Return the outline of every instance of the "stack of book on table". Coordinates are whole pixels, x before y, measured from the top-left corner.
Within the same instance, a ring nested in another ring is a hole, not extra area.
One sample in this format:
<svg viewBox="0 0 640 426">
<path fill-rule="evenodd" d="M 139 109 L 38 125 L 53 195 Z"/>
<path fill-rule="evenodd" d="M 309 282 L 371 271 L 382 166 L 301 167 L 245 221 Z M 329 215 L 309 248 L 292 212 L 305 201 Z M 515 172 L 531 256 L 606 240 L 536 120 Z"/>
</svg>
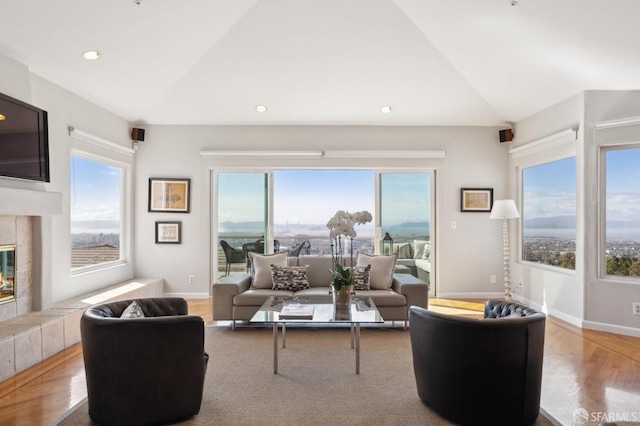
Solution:
<svg viewBox="0 0 640 426">
<path fill-rule="evenodd" d="M 313 319 L 314 307 L 313 305 L 294 304 L 290 304 L 282 307 L 279 317 L 281 319 Z"/>
</svg>

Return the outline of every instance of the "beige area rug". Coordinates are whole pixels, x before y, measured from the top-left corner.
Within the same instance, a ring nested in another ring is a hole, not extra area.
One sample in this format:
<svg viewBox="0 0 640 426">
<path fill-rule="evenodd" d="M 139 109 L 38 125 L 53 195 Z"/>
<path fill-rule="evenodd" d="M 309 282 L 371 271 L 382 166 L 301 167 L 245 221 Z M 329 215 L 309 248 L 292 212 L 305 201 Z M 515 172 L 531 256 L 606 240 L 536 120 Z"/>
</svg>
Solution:
<svg viewBox="0 0 640 426">
<path fill-rule="evenodd" d="M 355 350 L 350 349 L 349 328 L 287 328 L 287 348 L 279 350 L 279 374 L 273 375 L 273 344 L 271 329 L 242 328 L 232 331 L 228 328 L 207 326 L 205 336 L 206 348 L 210 355 L 202 406 L 199 414 L 180 425 L 292 425 L 451 425 L 427 407 L 418 398 L 413 371 L 409 332 L 398 329 L 363 328 L 361 334 L 361 375 L 355 375 Z M 62 421 L 61 425 L 92 425 L 85 402 Z M 536 425 L 553 425 L 541 414 Z"/>
</svg>

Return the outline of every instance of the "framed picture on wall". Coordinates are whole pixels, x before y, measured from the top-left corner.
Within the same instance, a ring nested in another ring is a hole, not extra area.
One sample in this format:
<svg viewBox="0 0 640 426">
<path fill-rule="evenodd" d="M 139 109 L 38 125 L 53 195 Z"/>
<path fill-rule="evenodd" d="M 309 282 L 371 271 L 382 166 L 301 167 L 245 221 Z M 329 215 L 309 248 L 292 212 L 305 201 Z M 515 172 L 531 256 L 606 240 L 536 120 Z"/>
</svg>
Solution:
<svg viewBox="0 0 640 426">
<path fill-rule="evenodd" d="M 155 244 L 181 244 L 181 221 L 155 221 Z"/>
<path fill-rule="evenodd" d="M 493 204 L 493 188 L 461 188 L 461 212 L 490 212 Z"/>
<path fill-rule="evenodd" d="M 149 212 L 189 213 L 190 209 L 190 179 L 172 178 L 149 178 L 149 186 L 148 209 Z"/>
</svg>

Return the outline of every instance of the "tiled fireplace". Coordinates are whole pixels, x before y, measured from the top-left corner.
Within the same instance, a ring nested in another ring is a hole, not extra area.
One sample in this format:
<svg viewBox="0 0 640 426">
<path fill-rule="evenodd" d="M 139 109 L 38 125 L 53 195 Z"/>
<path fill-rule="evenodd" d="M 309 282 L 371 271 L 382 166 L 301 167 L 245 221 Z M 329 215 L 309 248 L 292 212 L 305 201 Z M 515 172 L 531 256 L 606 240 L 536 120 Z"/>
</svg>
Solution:
<svg viewBox="0 0 640 426">
<path fill-rule="evenodd" d="M 0 215 L 0 322 L 32 311 L 33 291 L 32 287 L 33 281 L 33 271 L 32 218 L 28 216 L 16 216 Z"/>
<path fill-rule="evenodd" d="M 15 257 L 16 245 L 0 245 L 0 304 L 1 304 L 15 300 L 16 287 L 15 266 Z"/>
</svg>

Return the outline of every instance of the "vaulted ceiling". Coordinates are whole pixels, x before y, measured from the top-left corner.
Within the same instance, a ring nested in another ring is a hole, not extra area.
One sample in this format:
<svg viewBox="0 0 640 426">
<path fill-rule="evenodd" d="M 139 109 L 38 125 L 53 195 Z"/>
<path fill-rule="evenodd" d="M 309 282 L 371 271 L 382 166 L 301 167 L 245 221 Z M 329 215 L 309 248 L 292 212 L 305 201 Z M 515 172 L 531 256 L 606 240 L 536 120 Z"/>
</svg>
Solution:
<svg viewBox="0 0 640 426">
<path fill-rule="evenodd" d="M 640 0 L 517 0 L 517 4 L 508 0 L 53 0 L 0 0 L 0 52 L 22 63 L 38 75 L 136 124 L 294 124 L 347 125 L 504 125 L 524 118 L 584 90 L 640 90 Z M 82 58 L 83 51 L 100 50 L 101 58 L 91 61 Z M 257 113 L 256 105 L 266 105 L 267 112 Z M 380 108 L 391 105 L 391 113 L 383 114 Z"/>
</svg>

